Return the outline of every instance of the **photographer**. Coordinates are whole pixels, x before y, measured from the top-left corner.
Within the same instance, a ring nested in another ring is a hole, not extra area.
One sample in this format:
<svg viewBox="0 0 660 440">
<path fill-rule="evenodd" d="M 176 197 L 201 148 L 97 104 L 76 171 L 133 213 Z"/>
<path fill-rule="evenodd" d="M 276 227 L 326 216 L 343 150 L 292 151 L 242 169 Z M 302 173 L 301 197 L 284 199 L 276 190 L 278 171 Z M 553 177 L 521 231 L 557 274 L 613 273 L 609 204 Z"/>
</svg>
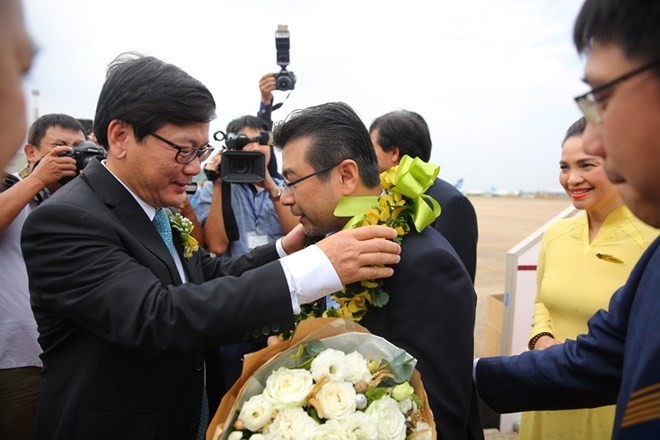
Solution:
<svg viewBox="0 0 660 440">
<path fill-rule="evenodd" d="M 283 181 L 277 170 L 277 162 L 271 145 L 261 145 L 255 141 L 249 143 L 242 148 L 243 151 L 254 151 L 263 153 L 267 165 L 264 180 L 260 182 L 231 184 L 231 205 L 238 232 L 238 239 L 232 241 L 227 231 L 222 205 L 222 185 L 221 178 L 206 183 L 199 198 L 199 202 L 195 210 L 198 218 L 203 225 L 208 249 L 212 252 L 233 258 L 240 256 L 257 246 L 272 242 L 283 236 L 297 225 L 299 219 L 292 215 L 288 209 L 279 203 L 279 188 Z M 258 117 L 247 115 L 231 121 L 227 127 L 227 134 L 243 134 L 252 139 L 259 136 L 260 132 L 269 130 L 268 125 Z M 222 156 L 218 155 L 207 164 L 207 168 L 218 170 Z"/>
<path fill-rule="evenodd" d="M 74 118 L 61 114 L 49 114 L 41 117 L 32 124 L 24 150 L 29 165 L 16 176 L 7 174 L 3 176 L 2 192 L 0 196 L 0 283 L 4 292 L 0 296 L 0 391 L 0 414 L 0 437 L 17 439 L 30 438 L 34 424 L 41 366 L 39 355 L 42 351 L 37 343 L 37 326 L 30 305 L 27 273 L 20 247 L 20 233 L 24 222 L 30 212 L 51 193 L 61 187 L 59 181 L 63 178 L 71 178 L 77 175 L 76 159 L 60 154 L 70 152 L 72 147 L 85 139 L 82 125 Z"/>
</svg>

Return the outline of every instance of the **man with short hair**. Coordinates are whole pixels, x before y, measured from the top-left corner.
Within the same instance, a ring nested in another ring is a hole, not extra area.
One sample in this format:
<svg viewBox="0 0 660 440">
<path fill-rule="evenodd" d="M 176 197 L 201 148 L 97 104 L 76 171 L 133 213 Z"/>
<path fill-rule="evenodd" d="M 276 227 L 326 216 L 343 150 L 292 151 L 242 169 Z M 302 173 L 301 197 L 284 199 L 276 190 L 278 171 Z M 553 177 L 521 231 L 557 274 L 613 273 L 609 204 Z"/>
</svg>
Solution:
<svg viewBox="0 0 660 440">
<path fill-rule="evenodd" d="M 660 318 L 660 238 L 654 241 L 636 265 L 625 285 L 613 295 L 607 312 L 600 310 L 589 321 L 587 334 L 541 351 L 526 352 L 519 356 L 484 358 L 475 362 L 475 378 L 482 398 L 496 411 L 503 412 L 584 408 L 616 404 L 613 439 L 647 439 L 660 437 L 660 338 L 657 331 Z M 575 99 L 587 120 L 587 127 L 583 137 L 584 149 L 589 154 L 603 157 L 606 173 L 617 188 L 624 202 L 636 216 L 651 226 L 660 227 L 660 94 L 660 2 L 641 0 L 586 0 L 575 23 L 574 40 L 579 53 L 586 53 L 585 81 L 593 90 Z"/>
<path fill-rule="evenodd" d="M 27 144 L 24 149 L 29 165 L 17 175 L 5 174 L 0 195 L 0 283 L 2 290 L 0 303 L 0 438 L 25 439 L 31 438 L 35 421 L 41 362 L 38 357 L 41 352 L 37 342 L 37 326 L 30 305 L 27 272 L 20 248 L 20 232 L 28 215 L 47 195 L 60 188 L 59 179 L 76 176 L 76 163 L 73 158 L 60 156 L 85 139 L 82 127 L 77 120 L 70 116 L 61 114 L 49 114 L 39 118 L 30 127 Z"/>
<path fill-rule="evenodd" d="M 401 261 L 396 267 L 395 275 L 384 282 L 382 289 L 389 294 L 389 302 L 382 308 L 370 306 L 360 321 L 369 331 L 386 339 L 407 351 L 418 360 L 417 367 L 421 374 L 434 416 L 439 438 L 456 439 L 478 439 L 483 437 L 477 406 L 476 393 L 468 370 L 472 361 L 476 295 L 468 274 L 454 250 L 444 237 L 431 227 L 419 233 L 411 224 L 411 231 L 403 236 Z M 335 209 L 344 197 L 379 196 L 381 192 L 378 164 L 368 131 L 355 112 L 344 103 L 328 103 L 296 112 L 277 128 L 274 135 L 275 144 L 283 149 L 283 175 L 287 179 L 280 199 L 300 220 L 308 236 L 322 236 L 342 230 L 351 217 L 335 216 Z"/>
<path fill-rule="evenodd" d="M 376 150 L 380 171 L 384 171 L 400 163 L 402 156 L 407 155 L 413 158 L 419 158 L 426 162 L 430 161 L 432 145 L 430 133 L 427 123 L 420 114 L 406 110 L 396 110 L 380 116 L 373 121 L 369 129 L 372 141 Z M 476 213 L 469 199 L 451 184 L 437 177 L 433 184 L 426 192 L 440 204 L 442 211 L 433 223 L 433 227 L 444 236 L 454 248 L 464 264 L 474 284 L 476 272 L 478 230 Z"/>
<path fill-rule="evenodd" d="M 28 217 L 22 233 L 22 247 L 29 276 L 32 308 L 38 325 L 44 366 L 39 398 L 36 439 L 203 438 L 209 414 L 204 384 L 212 384 L 217 372 L 213 366 L 205 363 L 205 352 L 242 339 L 254 332 L 268 334 L 291 328 L 300 304 L 312 302 L 346 282 L 390 276 L 394 271 L 385 265 L 398 263 L 400 246 L 390 240 L 397 232 L 387 227 L 362 228 L 331 237 L 303 250 L 304 236 L 299 226 L 278 242 L 264 246 L 235 261 L 216 259 L 190 241 L 190 224 L 167 209 L 181 205 L 186 196 L 186 188 L 212 150 L 208 144 L 209 122 L 215 115 L 215 101 L 206 87 L 179 68 L 152 57 L 128 54 L 112 62 L 98 100 L 94 128 L 97 141 L 109 151 L 106 162 L 92 161 L 81 175 L 65 186 Z"/>
</svg>

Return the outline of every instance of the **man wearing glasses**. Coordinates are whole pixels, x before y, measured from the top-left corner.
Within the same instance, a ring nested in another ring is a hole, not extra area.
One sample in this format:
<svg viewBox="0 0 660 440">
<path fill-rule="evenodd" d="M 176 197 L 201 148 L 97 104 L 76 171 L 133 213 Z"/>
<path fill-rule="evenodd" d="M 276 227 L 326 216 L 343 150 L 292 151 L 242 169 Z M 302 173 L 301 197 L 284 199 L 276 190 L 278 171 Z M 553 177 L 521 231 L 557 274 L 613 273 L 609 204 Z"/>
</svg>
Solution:
<svg viewBox="0 0 660 440">
<path fill-rule="evenodd" d="M 211 391 L 218 372 L 204 354 L 223 344 L 236 342 L 256 332 L 266 334 L 290 328 L 301 304 L 316 300 L 347 282 L 391 276 L 393 270 L 385 265 L 398 263 L 400 246 L 386 239 L 397 235 L 391 228 L 357 230 L 327 239 L 292 255 L 304 245 L 304 235 L 300 226 L 275 244 L 263 246 L 235 261 L 217 260 L 188 240 L 186 224 L 180 218 L 168 219 L 167 207 L 179 206 L 186 196 L 185 189 L 213 149 L 208 145 L 209 122 L 215 115 L 215 102 L 206 87 L 177 67 L 154 58 L 127 55 L 112 62 L 100 95 L 95 118 L 95 136 L 109 152 L 105 163 L 95 162 L 28 217 L 23 230 L 22 244 L 30 281 L 31 303 L 38 327 L 44 365 L 37 418 L 36 439 L 125 439 L 129 438 L 188 439 L 203 438 L 209 414 L 205 382 Z"/>
<path fill-rule="evenodd" d="M 484 439 L 478 412 L 475 390 L 469 367 L 472 362 L 476 296 L 470 277 L 454 249 L 444 237 L 430 226 L 418 233 L 412 225 L 411 231 L 403 236 L 401 261 L 396 267 L 396 274 L 384 282 L 382 289 L 389 295 L 389 302 L 383 307 L 370 306 L 360 322 L 372 333 L 382 337 L 407 351 L 418 360 L 417 367 L 421 374 L 434 416 L 439 439 Z M 286 122 L 277 128 L 274 135 L 275 144 L 282 147 L 283 173 L 286 180 L 280 199 L 300 220 L 309 236 L 321 236 L 342 230 L 352 215 L 336 214 L 335 210 L 345 196 L 356 197 L 348 202 L 359 202 L 358 197 L 381 195 L 377 157 L 368 130 L 353 110 L 344 103 L 328 103 L 299 111 L 288 118 Z M 354 214 L 363 214 L 371 203 Z"/>
<path fill-rule="evenodd" d="M 527 352 L 519 356 L 488 358 L 476 361 L 475 377 L 481 396 L 497 412 L 570 409 L 616 404 L 613 439 L 641 439 L 660 438 L 660 337 L 658 331 L 660 316 L 660 239 L 656 239 L 639 261 L 626 284 L 613 295 L 607 312 L 599 311 L 589 320 L 589 332 L 572 341 L 540 351 Z M 586 152 L 604 157 L 604 166 L 610 180 L 615 184 L 627 206 L 643 221 L 654 227 L 660 227 L 660 72 L 660 2 L 640 0 L 586 0 L 576 22 L 573 38 L 579 52 L 586 53 L 585 81 L 593 90 L 575 99 L 588 122 L 583 141 Z"/>
</svg>

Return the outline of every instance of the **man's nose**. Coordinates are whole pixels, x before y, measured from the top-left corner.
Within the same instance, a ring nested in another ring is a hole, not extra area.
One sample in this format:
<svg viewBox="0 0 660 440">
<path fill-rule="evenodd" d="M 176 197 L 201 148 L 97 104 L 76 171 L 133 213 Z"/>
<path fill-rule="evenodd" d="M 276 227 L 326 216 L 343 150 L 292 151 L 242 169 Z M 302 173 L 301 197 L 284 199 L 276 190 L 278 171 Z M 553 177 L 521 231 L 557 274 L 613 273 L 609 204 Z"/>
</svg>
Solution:
<svg viewBox="0 0 660 440">
<path fill-rule="evenodd" d="M 183 170 L 186 175 L 191 175 L 195 176 L 201 172 L 201 162 L 197 156 L 195 159 L 188 163 L 184 165 Z"/>
<path fill-rule="evenodd" d="M 601 134 L 602 129 L 600 124 L 594 124 L 588 122 L 582 137 L 583 149 L 587 154 L 596 156 L 605 157 L 606 153 L 602 139 Z"/>
</svg>

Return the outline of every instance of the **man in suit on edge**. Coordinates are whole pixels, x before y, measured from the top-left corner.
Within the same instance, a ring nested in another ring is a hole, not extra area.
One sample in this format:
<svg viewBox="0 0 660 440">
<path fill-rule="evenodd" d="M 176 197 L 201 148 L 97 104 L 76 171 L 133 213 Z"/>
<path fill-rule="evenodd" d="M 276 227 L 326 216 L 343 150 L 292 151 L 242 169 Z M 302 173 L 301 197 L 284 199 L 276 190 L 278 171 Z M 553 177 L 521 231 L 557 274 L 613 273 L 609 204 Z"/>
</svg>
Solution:
<svg viewBox="0 0 660 440">
<path fill-rule="evenodd" d="M 475 379 L 482 397 L 495 411 L 504 412 L 584 408 L 616 404 L 613 439 L 641 439 L 660 438 L 660 338 L 657 331 L 660 318 L 660 237 L 648 249 L 634 268 L 626 284 L 613 295 L 607 312 L 600 310 L 589 321 L 587 334 L 541 351 L 530 351 L 519 356 L 478 359 L 475 363 Z M 586 153 L 603 157 L 606 172 L 633 213 L 651 226 L 660 227 L 660 81 L 660 0 L 586 0 L 580 12 L 574 28 L 574 41 L 579 52 L 586 53 L 585 80 L 592 90 L 576 99 L 588 122 L 583 140 Z"/>
<path fill-rule="evenodd" d="M 432 145 L 431 138 L 428 126 L 423 117 L 417 113 L 406 110 L 397 110 L 382 115 L 375 119 L 369 128 L 371 139 L 375 148 L 379 166 L 381 172 L 399 164 L 401 159 L 405 154 L 413 158 L 418 157 L 426 162 L 430 161 Z M 476 213 L 469 199 L 451 184 L 437 177 L 434 184 L 425 192 L 439 203 L 442 209 L 441 215 L 437 217 L 432 226 L 448 240 L 462 260 L 474 284 L 476 269 L 478 229 Z"/>
<path fill-rule="evenodd" d="M 382 289 L 390 295 L 389 303 L 383 308 L 370 307 L 360 322 L 373 333 L 389 340 L 418 359 L 418 364 L 436 421 L 439 439 L 468 439 L 483 438 L 477 407 L 476 396 L 469 369 L 472 362 L 476 296 L 469 276 L 453 248 L 437 231 L 429 227 L 418 233 L 412 228 L 403 238 L 401 261 L 396 267 L 395 275 L 386 281 Z M 294 215 L 298 216 L 309 236 L 322 236 L 342 229 L 350 218 L 334 216 L 335 208 L 343 196 L 378 196 L 381 192 L 377 159 L 367 129 L 353 110 L 344 103 L 330 103 L 295 112 L 287 122 L 278 127 L 274 135 L 275 144 L 283 149 L 283 175 L 287 180 L 281 196 L 282 203 L 289 206 Z"/>
<path fill-rule="evenodd" d="M 0 0 L 0 171 L 4 170 L 6 166 L 13 157 L 24 139 L 27 131 L 25 104 L 22 87 L 22 77 L 30 68 L 34 51 L 24 24 L 21 2 L 17 0 Z"/>
<path fill-rule="evenodd" d="M 175 66 L 151 57 L 127 55 L 112 62 L 99 98 L 95 120 L 95 137 L 108 151 L 107 161 L 90 163 L 82 174 L 60 190 L 29 217 L 23 230 L 22 245 L 30 280 L 31 303 L 38 325 L 44 366 L 36 429 L 38 439 L 90 438 L 101 439 L 150 438 L 186 439 L 203 438 L 207 414 L 205 386 L 216 372 L 204 362 L 204 352 L 224 344 L 239 341 L 249 332 L 278 332 L 291 327 L 300 304 L 315 300 L 349 281 L 389 276 L 393 269 L 372 265 L 398 263 L 400 246 L 386 239 L 397 235 L 391 228 L 372 228 L 331 237 L 299 252 L 305 241 L 301 226 L 278 242 L 258 248 L 239 260 L 228 262 L 211 258 L 203 249 L 195 250 L 182 234 L 171 226 L 162 208 L 179 206 L 186 194 L 185 187 L 200 170 L 200 163 L 208 154 L 209 121 L 214 117 L 215 103 L 207 87 Z"/>
</svg>

